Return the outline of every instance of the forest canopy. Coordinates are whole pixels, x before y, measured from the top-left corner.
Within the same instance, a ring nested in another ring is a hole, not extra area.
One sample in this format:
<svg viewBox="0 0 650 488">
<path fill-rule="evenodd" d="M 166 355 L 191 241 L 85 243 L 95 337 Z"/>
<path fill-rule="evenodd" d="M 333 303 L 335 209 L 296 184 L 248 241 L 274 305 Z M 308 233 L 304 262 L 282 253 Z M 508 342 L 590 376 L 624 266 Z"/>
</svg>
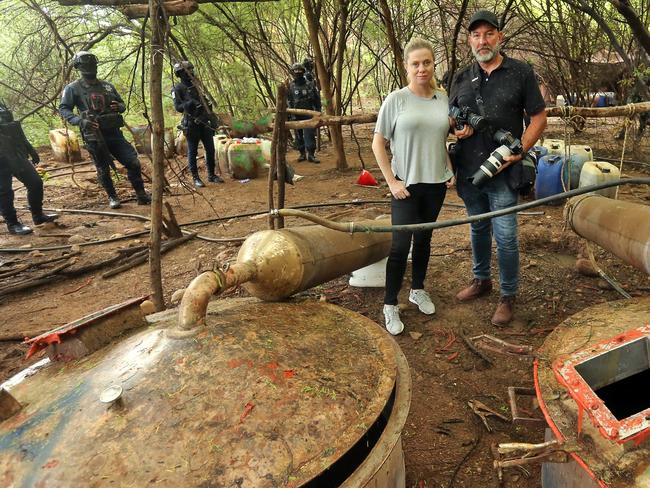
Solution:
<svg viewBox="0 0 650 488">
<path fill-rule="evenodd" d="M 180 59 L 190 59 L 214 100 L 216 112 L 230 113 L 240 117 L 257 117 L 274 105 L 277 84 L 287 81 L 291 64 L 316 55 L 309 27 L 315 25 L 325 73 L 319 71 L 321 87 L 326 82 L 330 97 L 326 97 L 324 109 L 335 115 L 375 110 L 384 96 L 404 83 L 402 48 L 414 34 L 429 39 L 436 48 L 436 75 L 441 81 L 471 61 L 466 41 L 466 24 L 472 12 L 479 7 L 493 9 L 501 17 L 505 32 L 504 49 L 509 55 L 531 62 L 552 97 L 561 94 L 579 104 L 589 104 L 589 95 L 598 90 L 613 91 L 623 101 L 635 80 L 648 78 L 650 39 L 648 32 L 650 0 L 616 0 L 593 2 L 584 0 L 479 2 L 434 0 L 285 0 L 241 3 L 202 3 L 195 14 L 170 18 L 170 35 L 166 41 L 163 86 L 166 126 L 177 122 L 169 94 L 174 81 L 172 64 Z M 31 139 L 44 144 L 48 129 L 63 126 L 56 112 L 63 87 L 78 76 L 69 64 L 75 52 L 88 49 L 100 58 L 99 76 L 112 82 L 127 102 L 129 123 L 144 123 L 148 102 L 148 55 L 150 31 L 146 19 L 131 19 L 112 7 L 62 6 L 55 1 L 7 0 L 0 5 L 0 23 L 5 27 L 0 33 L 0 96 L 23 122 Z"/>
</svg>

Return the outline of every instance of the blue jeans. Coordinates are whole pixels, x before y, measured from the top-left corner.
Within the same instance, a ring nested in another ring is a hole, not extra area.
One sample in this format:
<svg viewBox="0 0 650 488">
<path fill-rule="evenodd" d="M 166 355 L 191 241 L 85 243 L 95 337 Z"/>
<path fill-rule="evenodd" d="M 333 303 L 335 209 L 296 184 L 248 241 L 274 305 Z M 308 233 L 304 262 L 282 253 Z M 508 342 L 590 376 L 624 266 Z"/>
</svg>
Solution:
<svg viewBox="0 0 650 488">
<path fill-rule="evenodd" d="M 491 278 L 492 232 L 496 242 L 501 296 L 508 296 L 517 294 L 519 275 L 519 254 L 517 232 L 517 217 L 515 213 L 477 222 L 471 224 L 471 242 L 473 258 L 473 270 L 474 277 L 483 280 Z M 502 178 L 488 182 L 483 188 L 479 189 L 461 178 L 458 182 L 458 194 L 464 201 L 468 215 L 471 216 L 511 207 L 518 203 L 518 195 L 516 191 L 511 190 Z"/>
</svg>

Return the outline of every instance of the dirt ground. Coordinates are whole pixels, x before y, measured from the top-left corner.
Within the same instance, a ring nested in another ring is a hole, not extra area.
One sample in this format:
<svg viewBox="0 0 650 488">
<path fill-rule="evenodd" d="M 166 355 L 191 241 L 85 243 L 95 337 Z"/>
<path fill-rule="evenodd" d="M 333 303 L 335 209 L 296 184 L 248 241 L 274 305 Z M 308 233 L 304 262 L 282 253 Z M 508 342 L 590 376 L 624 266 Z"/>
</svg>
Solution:
<svg viewBox="0 0 650 488">
<path fill-rule="evenodd" d="M 506 329 L 495 329 L 489 322 L 498 298 L 498 291 L 471 304 L 457 304 L 453 295 L 471 279 L 471 256 L 468 226 L 452 227 L 434 233 L 426 286 L 438 309 L 433 317 L 424 316 L 409 304 L 403 312 L 406 331 L 396 339 L 408 359 L 414 385 L 410 413 L 403 435 L 408 487 L 498 486 L 490 451 L 491 443 L 510 441 L 543 442 L 543 423 L 534 428 L 518 426 L 490 417 L 490 433 L 468 407 L 469 400 L 478 400 L 509 418 L 507 386 L 533 386 L 531 360 L 490 353 L 491 366 L 468 349 L 461 338 L 461 331 L 470 337 L 485 333 L 519 344 L 541 345 L 546 335 L 565 318 L 590 305 L 622 298 L 605 281 L 575 272 L 575 257 L 584 253 L 584 242 L 564 226 L 561 206 L 545 206 L 519 217 L 521 257 L 521 292 L 518 298 L 514 323 Z M 31 337 L 105 307 L 149 292 L 148 266 L 144 264 L 106 280 L 100 276 L 107 269 L 4 295 L 3 288 L 46 273 L 66 260 L 31 268 L 9 277 L 5 274 L 25 264 L 63 255 L 64 250 L 37 251 L 33 248 L 91 241 L 147 230 L 146 221 L 63 212 L 56 225 L 46 224 L 27 237 L 11 236 L 0 228 L 0 248 L 17 248 L 20 252 L 0 252 L 0 310 L 4 318 L 0 324 L 0 382 L 27 366 L 22 338 Z M 345 172 L 335 172 L 331 147 L 326 145 L 320 153 L 321 165 L 295 161 L 297 152 L 290 152 L 288 160 L 305 179 L 287 188 L 287 205 L 357 200 L 389 200 L 385 183 L 378 189 L 354 185 L 360 169 L 355 145 L 348 137 L 346 141 L 351 169 Z M 245 182 L 231 181 L 192 192 L 170 171 L 173 195 L 167 198 L 181 223 L 267 209 L 267 183 L 265 177 Z M 59 175 L 71 171 L 52 161 L 49 149 L 42 148 L 43 167 L 47 169 L 45 207 L 109 211 L 103 192 L 98 189 L 91 165 L 76 166 L 74 178 Z M 239 243 L 213 243 L 195 239 L 164 255 L 163 265 L 165 297 L 168 303 L 174 290 L 185 287 L 198 272 L 234 259 Z M 349 287 L 346 276 L 303 293 L 312 300 L 324 299 L 356 311 L 381 323 L 383 289 Z M 569 135 L 573 144 L 591 144 L 596 156 L 621 157 L 621 143 L 613 139 L 619 121 L 588 120 L 586 131 L 579 135 L 566 131 L 560 120 L 552 119 L 546 137 L 562 138 Z M 649 277 L 599 249 L 596 260 L 633 296 L 646 295 L 650 289 Z M 267 227 L 267 217 L 228 218 L 218 223 L 188 227 L 212 238 L 242 237 Z M 137 237 L 95 246 L 82 246 L 69 270 L 114 256 L 116 250 L 147 244 L 148 233 Z M 540 487 L 540 468 L 529 467 L 505 472 L 505 487 Z M 331 216 L 349 209 L 343 220 L 352 220 L 365 209 L 389 212 L 388 204 L 313 209 L 321 216 Z M 129 184 L 123 177 L 117 186 L 125 204 L 118 212 L 147 215 L 149 208 L 136 205 Z M 355 131 L 360 138 L 362 155 L 375 177 L 380 175 L 370 151 L 371 125 Z M 439 220 L 460 218 L 465 215 L 460 198 L 451 190 Z M 650 136 L 638 143 L 628 144 L 627 159 L 650 161 Z M 646 204 L 650 198 L 650 191 L 643 187 L 622 187 L 621 198 Z M 646 165 L 625 165 L 624 175 L 648 175 Z M 16 206 L 26 205 L 25 190 L 16 185 Z M 24 223 L 31 223 L 28 212 L 20 210 Z M 399 301 L 406 303 L 406 283 Z M 287 225 L 303 225 L 302 221 L 288 220 Z M 528 413 L 540 416 L 531 404 Z"/>
</svg>

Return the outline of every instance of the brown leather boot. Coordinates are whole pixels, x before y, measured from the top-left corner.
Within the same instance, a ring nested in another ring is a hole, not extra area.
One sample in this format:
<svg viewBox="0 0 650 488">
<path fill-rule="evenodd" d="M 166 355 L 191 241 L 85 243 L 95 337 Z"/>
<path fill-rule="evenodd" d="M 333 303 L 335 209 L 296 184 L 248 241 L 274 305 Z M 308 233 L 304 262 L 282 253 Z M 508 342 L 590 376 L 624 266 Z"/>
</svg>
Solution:
<svg viewBox="0 0 650 488">
<path fill-rule="evenodd" d="M 512 321 L 513 317 L 515 300 L 515 295 L 509 296 L 501 296 L 495 312 L 491 320 L 491 322 L 494 326 L 501 327 L 505 326 Z"/>
<path fill-rule="evenodd" d="M 492 283 L 491 279 L 481 280 L 477 278 L 474 278 L 468 287 L 465 288 L 456 294 L 456 299 L 462 302 L 472 300 L 484 295 L 490 293 L 492 289 Z"/>
</svg>

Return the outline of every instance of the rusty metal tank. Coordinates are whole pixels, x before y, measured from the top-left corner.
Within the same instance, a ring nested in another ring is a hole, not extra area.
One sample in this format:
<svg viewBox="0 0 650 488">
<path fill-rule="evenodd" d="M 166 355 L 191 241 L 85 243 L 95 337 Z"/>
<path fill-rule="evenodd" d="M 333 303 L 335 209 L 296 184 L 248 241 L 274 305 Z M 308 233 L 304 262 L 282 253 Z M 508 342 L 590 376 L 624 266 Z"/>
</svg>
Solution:
<svg viewBox="0 0 650 488">
<path fill-rule="evenodd" d="M 624 261 L 644 272 L 650 274 L 650 206 L 619 200 L 614 200 L 600 195 L 588 194 L 572 198 L 568 203 L 565 209 L 565 217 L 572 230 L 582 237 L 596 243 L 610 251 Z"/>
<path fill-rule="evenodd" d="M 252 280 L 242 285 L 253 296 L 266 300 L 278 300 L 340 276 L 381 260 L 387 256 L 391 246 L 391 235 L 387 233 L 362 233 L 348 234 L 323 227 L 318 225 L 261 231 L 254 234 L 245 241 L 239 251 L 236 264 L 252 265 L 258 272 Z M 389 223 L 388 219 L 364 222 L 380 225 Z"/>
<path fill-rule="evenodd" d="M 182 336 L 173 334 L 177 326 L 175 309 L 147 317 L 150 326 L 126 333 L 124 338 L 99 347 L 99 333 L 90 334 L 95 352 L 68 362 L 55 362 L 9 390 L 22 408 L 0 423 L 0 478 L 4 487 L 114 486 L 289 487 L 342 486 L 403 487 L 405 483 L 401 436 L 410 401 L 410 380 L 407 362 L 395 342 L 374 321 L 332 304 L 317 302 L 266 303 L 250 298 L 211 301 L 205 324 Z M 65 327 L 56 331 L 57 341 L 80 335 Z M 93 327 L 101 327 L 95 313 Z M 51 340 L 44 336 L 42 346 Z"/>
<path fill-rule="evenodd" d="M 534 370 L 536 394 L 548 425 L 546 440 L 558 440 L 571 455 L 571 461 L 565 464 L 545 463 L 542 470 L 542 487 L 547 488 L 648 488 L 650 482 L 650 297 L 640 299 L 610 302 L 587 308 L 564 321 L 547 338 L 538 352 Z"/>
</svg>

